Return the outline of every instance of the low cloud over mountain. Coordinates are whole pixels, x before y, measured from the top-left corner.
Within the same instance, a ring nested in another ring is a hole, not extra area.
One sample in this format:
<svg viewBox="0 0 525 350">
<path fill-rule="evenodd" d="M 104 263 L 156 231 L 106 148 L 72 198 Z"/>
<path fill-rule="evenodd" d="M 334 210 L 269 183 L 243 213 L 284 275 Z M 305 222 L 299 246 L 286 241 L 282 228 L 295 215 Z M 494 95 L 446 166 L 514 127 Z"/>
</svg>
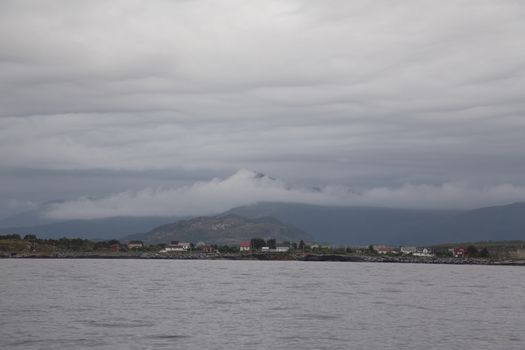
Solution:
<svg viewBox="0 0 525 350">
<path fill-rule="evenodd" d="M 123 216 L 182 216 L 205 215 L 222 212 L 233 207 L 259 202 L 291 202 L 321 205 L 359 206 L 371 206 L 401 208 L 456 209 L 469 209 L 477 207 L 479 202 L 485 205 L 496 205 L 525 200 L 525 187 L 510 185 L 476 188 L 460 184 L 447 183 L 440 185 L 422 185 L 408 184 L 398 187 L 381 187 L 360 191 L 353 191 L 347 186 L 326 186 L 319 188 L 292 186 L 280 180 L 243 168 L 231 176 L 224 179 L 215 178 L 208 182 L 196 182 L 188 186 L 156 188 L 147 188 L 137 191 L 129 191 L 112 194 L 101 198 L 80 198 L 76 200 L 54 203 L 48 206 L 43 215 L 49 218 L 62 220 L 73 219 L 87 219 Z"/>
</svg>

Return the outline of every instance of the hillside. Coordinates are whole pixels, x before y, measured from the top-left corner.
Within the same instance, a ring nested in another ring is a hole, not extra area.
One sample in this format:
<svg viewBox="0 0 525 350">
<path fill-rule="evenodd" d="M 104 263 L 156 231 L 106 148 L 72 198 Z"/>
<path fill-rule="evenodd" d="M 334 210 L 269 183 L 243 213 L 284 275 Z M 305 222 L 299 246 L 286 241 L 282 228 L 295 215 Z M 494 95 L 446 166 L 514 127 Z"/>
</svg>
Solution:
<svg viewBox="0 0 525 350">
<path fill-rule="evenodd" d="M 317 241 L 333 243 L 364 245 L 373 243 L 380 244 L 408 244 L 418 237 L 418 233 L 425 227 L 433 227 L 458 213 L 454 211 L 426 210 L 398 209 L 365 207 L 322 206 L 294 203 L 276 203 L 272 202 L 234 208 L 227 212 L 254 218 L 265 216 L 273 216 L 281 221 L 295 226 L 311 233 Z"/>
<path fill-rule="evenodd" d="M 435 227 L 428 226 L 417 235 L 413 235 L 409 239 L 416 242 L 423 239 L 432 243 L 480 241 L 496 241 L 525 240 L 525 203 L 515 203 L 507 205 L 501 206 L 486 207 L 473 210 L 460 212 L 445 220 Z"/>
<path fill-rule="evenodd" d="M 145 234 L 137 234 L 122 238 L 124 240 L 139 239 L 148 244 L 167 243 L 171 241 L 186 241 L 195 243 L 201 241 L 208 243 L 223 244 L 237 244 L 242 241 L 247 241 L 253 238 L 259 238 L 268 239 L 273 238 L 279 241 L 292 241 L 299 242 L 301 239 L 308 242 L 314 241 L 311 235 L 297 228 L 282 223 L 276 219 L 268 217 L 263 217 L 250 219 L 237 215 L 230 214 L 210 217 L 198 217 L 160 226 Z"/>
<path fill-rule="evenodd" d="M 321 206 L 293 203 L 260 203 L 252 205 L 234 208 L 227 212 L 254 218 L 265 216 L 273 216 L 281 221 L 295 226 L 311 233 L 317 241 L 335 243 L 364 245 L 373 243 L 398 245 L 403 244 L 431 244 L 449 242 L 482 241 L 495 240 L 525 240 L 525 203 L 517 203 L 501 206 L 496 206 L 464 211 L 396 209 L 386 208 Z"/>
<path fill-rule="evenodd" d="M 367 244 L 416 245 L 476 241 L 525 240 L 525 203 L 518 203 L 461 211 L 400 209 L 365 207 L 323 206 L 293 203 L 264 202 L 257 204 L 234 208 L 221 215 L 207 218 L 217 220 L 234 215 L 249 219 L 249 222 L 238 222 L 232 226 L 232 231 L 208 231 L 206 225 L 214 225 L 203 218 L 195 218 L 191 229 L 185 226 L 189 220 L 174 224 L 164 225 L 181 219 L 176 217 L 117 217 L 104 219 L 82 220 L 73 220 L 34 225 L 40 215 L 37 211 L 25 213 L 5 220 L 0 221 L 0 234 L 18 233 L 23 235 L 30 233 L 44 238 L 77 237 L 88 239 L 107 239 L 120 238 L 142 232 L 148 232 L 165 227 L 180 234 L 190 232 L 186 237 L 195 242 L 199 240 L 225 242 L 260 236 L 267 236 L 266 231 L 286 237 L 299 237 L 313 241 L 340 244 L 369 245 Z M 156 232 L 152 239 L 156 242 L 164 242 L 170 240 L 162 238 L 161 232 Z M 243 236 L 242 230 L 247 230 L 248 236 Z M 223 239 L 214 234 L 226 234 Z M 195 240 L 192 235 L 204 238 Z M 294 236 L 296 231 L 303 232 Z M 135 236 L 142 237 L 144 233 Z M 201 220 L 202 226 L 197 225 Z"/>
</svg>

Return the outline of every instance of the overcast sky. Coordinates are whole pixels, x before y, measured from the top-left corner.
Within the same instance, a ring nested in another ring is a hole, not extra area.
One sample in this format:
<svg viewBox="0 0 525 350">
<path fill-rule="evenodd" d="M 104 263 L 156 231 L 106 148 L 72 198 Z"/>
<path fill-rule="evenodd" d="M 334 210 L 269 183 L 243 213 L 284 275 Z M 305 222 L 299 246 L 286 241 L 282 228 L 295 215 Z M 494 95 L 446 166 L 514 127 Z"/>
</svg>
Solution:
<svg viewBox="0 0 525 350">
<path fill-rule="evenodd" d="M 309 203 L 441 208 L 467 208 L 525 200 L 525 2 L 518 0 L 383 1 L 233 0 L 99 1 L 1 0 L 0 11 L 0 216 L 5 216 L 49 200 L 68 200 L 50 215 L 62 218 L 107 216 L 111 213 L 128 215 L 167 215 L 208 213 L 259 200 L 295 200 Z M 243 169 L 252 169 L 279 180 L 262 179 Z"/>
</svg>

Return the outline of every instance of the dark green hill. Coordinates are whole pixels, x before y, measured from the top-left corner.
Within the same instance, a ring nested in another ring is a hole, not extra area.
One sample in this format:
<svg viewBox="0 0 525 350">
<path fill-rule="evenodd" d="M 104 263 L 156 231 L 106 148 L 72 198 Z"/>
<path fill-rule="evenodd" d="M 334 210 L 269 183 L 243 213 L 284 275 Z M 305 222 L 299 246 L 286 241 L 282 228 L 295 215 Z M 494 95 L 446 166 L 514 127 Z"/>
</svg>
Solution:
<svg viewBox="0 0 525 350">
<path fill-rule="evenodd" d="M 292 241 L 297 242 L 301 240 L 308 241 L 313 241 L 311 235 L 297 228 L 282 223 L 276 219 L 268 217 L 263 217 L 250 219 L 237 215 L 230 214 L 210 217 L 198 217 L 160 226 L 147 233 L 133 235 L 123 238 L 126 240 L 135 239 L 139 239 L 148 244 L 167 243 L 171 241 L 176 241 L 197 242 L 202 241 L 207 243 L 224 244 L 237 244 L 242 241 L 248 241 L 252 238 L 259 238 L 268 239 L 273 238 L 279 241 Z"/>
</svg>

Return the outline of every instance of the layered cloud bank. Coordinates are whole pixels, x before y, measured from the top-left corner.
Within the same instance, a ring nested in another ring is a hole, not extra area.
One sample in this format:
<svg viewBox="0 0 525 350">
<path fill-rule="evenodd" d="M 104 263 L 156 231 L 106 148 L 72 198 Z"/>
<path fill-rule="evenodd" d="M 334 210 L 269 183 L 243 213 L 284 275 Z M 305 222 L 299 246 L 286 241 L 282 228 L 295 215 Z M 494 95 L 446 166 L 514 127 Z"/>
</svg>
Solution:
<svg viewBox="0 0 525 350">
<path fill-rule="evenodd" d="M 464 0 L 441 2 L 428 0 L 378 1 L 337 0 L 328 2 L 307 0 L 209 1 L 104 1 L 104 6 L 90 1 L 58 0 L 25 1 L 7 0 L 0 2 L 0 163 L 5 167 L 18 168 L 144 170 L 178 166 L 234 170 L 247 167 L 278 174 L 307 173 L 323 182 L 338 175 L 369 177 L 388 172 L 397 184 L 411 176 L 438 177 L 439 182 L 475 180 L 496 183 L 515 183 L 514 175 L 525 169 L 521 150 L 525 148 L 524 134 L 525 4 L 517 0 L 483 1 Z"/>
<path fill-rule="evenodd" d="M 446 209 L 473 208 L 479 203 L 493 205 L 525 200 L 525 187 L 518 187 L 510 185 L 504 185 L 481 189 L 468 188 L 457 184 L 445 184 L 440 186 L 424 185 L 406 185 L 396 188 L 376 188 L 357 193 L 344 186 L 327 186 L 320 189 L 312 189 L 301 187 L 292 187 L 279 180 L 251 171 L 244 169 L 225 179 L 214 179 L 209 182 L 197 182 L 193 185 L 174 188 L 145 189 L 138 191 L 120 193 L 97 199 L 82 198 L 77 200 L 53 204 L 45 214 L 50 219 L 88 219 L 121 216 L 190 216 L 220 213 L 233 207 L 259 202 L 271 201 L 280 202 L 292 202 L 323 205 L 366 206 L 377 206 L 407 208 L 437 208 Z"/>
<path fill-rule="evenodd" d="M 219 210 L 219 203 L 241 204 L 247 201 L 288 198 L 308 202 L 418 206 L 417 197 L 423 207 L 448 204 L 481 206 L 501 197 L 517 198 L 525 181 L 525 44 L 525 1 L 512 0 L 403 0 L 249 0 L 153 0 L 149 1 L 1 0 L 0 5 L 0 217 L 16 211 L 9 202 L 39 202 L 84 196 L 99 198 L 101 193 L 117 193 L 104 199 L 71 201 L 50 214 L 66 216 L 67 207 L 77 215 L 100 216 L 104 212 L 131 214 L 147 211 L 140 203 L 150 203 L 151 212 L 190 212 Z M 225 188 L 233 179 L 180 187 L 148 172 L 168 172 L 172 179 L 190 183 L 232 173 L 244 167 L 275 175 L 289 183 L 322 184 L 320 193 L 304 188 L 242 183 L 236 195 L 227 194 Z M 357 193 L 335 190 L 325 185 L 334 183 L 361 189 Z M 199 174 L 191 179 L 180 179 L 177 169 Z M 177 198 L 185 198 L 190 209 L 185 208 Z M 221 198 L 214 191 L 224 191 Z"/>
</svg>

